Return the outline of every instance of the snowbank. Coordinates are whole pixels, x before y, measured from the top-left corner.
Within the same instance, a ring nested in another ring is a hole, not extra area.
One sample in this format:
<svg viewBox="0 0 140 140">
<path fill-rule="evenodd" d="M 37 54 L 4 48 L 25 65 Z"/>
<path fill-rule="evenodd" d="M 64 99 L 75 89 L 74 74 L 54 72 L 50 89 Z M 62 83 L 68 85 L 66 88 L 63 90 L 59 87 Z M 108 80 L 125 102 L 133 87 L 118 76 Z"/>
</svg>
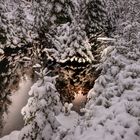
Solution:
<svg viewBox="0 0 140 140">
<path fill-rule="evenodd" d="M 8 135 L 1 138 L 0 139 L 1 140 L 20 140 L 18 138 L 20 131 L 14 131 Z"/>
</svg>

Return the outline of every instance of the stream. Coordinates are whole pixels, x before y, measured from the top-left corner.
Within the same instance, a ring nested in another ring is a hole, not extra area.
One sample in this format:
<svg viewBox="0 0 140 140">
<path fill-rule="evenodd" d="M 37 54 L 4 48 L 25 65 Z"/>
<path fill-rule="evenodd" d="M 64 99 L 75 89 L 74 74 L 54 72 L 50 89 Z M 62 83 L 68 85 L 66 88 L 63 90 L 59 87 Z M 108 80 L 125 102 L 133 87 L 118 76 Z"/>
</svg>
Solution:
<svg viewBox="0 0 140 140">
<path fill-rule="evenodd" d="M 21 114 L 21 110 L 27 103 L 28 97 L 29 99 L 28 93 L 33 83 L 34 83 L 32 79 L 34 79 L 32 73 L 33 75 L 32 68 L 33 62 L 29 60 L 30 52 L 28 47 L 23 47 L 25 48 L 5 48 L 4 50 L 4 54 L 0 56 L 0 137 L 2 137 L 9 134 L 10 133 L 15 130 L 20 130 L 23 126 L 24 124 L 23 117 Z"/>
<path fill-rule="evenodd" d="M 23 116 L 21 114 L 21 110 L 26 104 L 29 97 L 28 93 L 30 89 L 30 88 L 32 85 L 33 84 L 31 78 L 30 79 L 27 75 L 23 78 L 22 76 L 19 83 L 19 87 L 17 91 L 14 92 L 10 99 L 11 99 L 12 103 L 9 107 L 8 110 L 8 114 L 4 113 L 4 123 L 5 123 L 2 133 L 1 137 L 2 136 L 3 136 L 7 135 L 13 131 L 16 130 L 20 130 L 23 126 L 24 125 Z"/>
</svg>

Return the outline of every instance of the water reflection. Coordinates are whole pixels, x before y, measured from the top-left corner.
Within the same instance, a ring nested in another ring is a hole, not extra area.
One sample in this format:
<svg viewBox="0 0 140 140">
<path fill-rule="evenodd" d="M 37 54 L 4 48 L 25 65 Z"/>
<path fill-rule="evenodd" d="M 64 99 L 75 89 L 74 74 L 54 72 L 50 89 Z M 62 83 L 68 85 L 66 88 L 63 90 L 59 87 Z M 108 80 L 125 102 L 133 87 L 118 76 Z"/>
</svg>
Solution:
<svg viewBox="0 0 140 140">
<path fill-rule="evenodd" d="M 33 73 L 32 74 L 32 69 L 30 68 L 33 64 L 33 62 L 31 61 L 26 60 L 23 58 L 30 56 L 30 51 L 24 51 L 20 48 L 13 49 L 9 48 L 5 48 L 4 50 L 4 54 L 1 56 L 0 57 L 0 136 L 2 131 L 2 130 L 5 124 L 4 123 L 4 114 L 8 114 L 9 108 L 13 101 L 10 99 L 13 98 L 13 93 L 19 89 L 19 85 L 21 78 L 21 77 L 25 75 L 25 73 L 30 76 L 32 77 Z M 27 50 L 26 46 L 25 48 L 25 49 Z"/>
<path fill-rule="evenodd" d="M 28 94 L 28 90 L 29 92 L 31 85 L 32 87 L 32 80 L 28 77 L 25 75 L 23 78 L 22 76 L 19 83 L 19 87 L 17 91 L 15 92 L 14 93 L 11 97 L 12 98 L 10 98 L 12 102 L 11 106 L 9 106 L 9 110 L 8 108 L 9 113 L 4 115 L 4 117 L 5 123 L 4 128 L 2 132 L 2 136 L 6 135 L 13 131 L 14 130 L 19 130 L 23 127 L 24 123 L 23 118 L 21 114 L 21 110 L 24 105 L 26 105 L 27 101 L 29 97 Z"/>
</svg>

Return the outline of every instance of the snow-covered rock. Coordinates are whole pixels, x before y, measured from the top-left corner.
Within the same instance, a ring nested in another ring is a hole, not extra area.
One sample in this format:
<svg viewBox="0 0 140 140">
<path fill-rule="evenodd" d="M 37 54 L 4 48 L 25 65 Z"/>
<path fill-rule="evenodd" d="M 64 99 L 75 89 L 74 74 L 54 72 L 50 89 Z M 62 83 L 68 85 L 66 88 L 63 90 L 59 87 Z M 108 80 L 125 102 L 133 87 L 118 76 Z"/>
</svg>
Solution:
<svg viewBox="0 0 140 140">
<path fill-rule="evenodd" d="M 71 111 L 69 115 L 67 116 L 63 113 L 61 113 L 57 116 L 56 117 L 57 120 L 62 126 L 63 127 L 67 129 L 69 129 L 73 130 L 74 128 L 75 127 L 76 127 L 80 118 L 79 113 L 78 115 L 75 111 Z"/>
</svg>

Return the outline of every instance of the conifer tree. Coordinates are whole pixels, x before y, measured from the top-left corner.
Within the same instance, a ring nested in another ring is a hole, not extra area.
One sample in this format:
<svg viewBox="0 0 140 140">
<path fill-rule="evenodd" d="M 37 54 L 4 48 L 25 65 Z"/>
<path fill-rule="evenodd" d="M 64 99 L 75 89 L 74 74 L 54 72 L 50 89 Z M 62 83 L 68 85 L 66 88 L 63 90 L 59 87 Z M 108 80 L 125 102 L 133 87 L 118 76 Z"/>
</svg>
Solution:
<svg viewBox="0 0 140 140">
<path fill-rule="evenodd" d="M 7 40 L 6 35 L 6 29 L 4 25 L 8 24 L 7 23 L 6 16 L 3 14 L 6 12 L 6 8 L 4 6 L 4 1 L 1 1 L 0 3 L 0 46 L 2 49 L 2 45 L 1 44 L 5 44 L 6 42 L 6 38 Z"/>
<path fill-rule="evenodd" d="M 107 36 L 109 37 L 113 36 L 114 32 L 116 29 L 118 18 L 119 17 L 118 8 L 117 1 L 115 0 L 106 0 L 105 3 L 105 8 L 107 12 L 106 11 L 107 17 L 106 21 L 107 23 Z"/>
<path fill-rule="evenodd" d="M 65 62 L 69 60 L 72 61 L 74 61 L 74 57 L 78 57 L 82 58 L 82 60 L 79 60 L 75 58 L 75 61 L 79 61 L 79 63 L 83 61 L 84 58 L 86 60 L 84 61 L 89 61 L 90 64 L 94 59 L 94 58 L 91 51 L 91 47 L 89 43 L 89 41 L 84 30 L 85 28 L 84 24 L 80 23 L 79 23 L 76 21 L 72 22 L 74 23 L 68 24 L 64 24 L 61 26 L 55 29 L 56 30 L 55 35 L 52 40 L 53 48 L 48 49 L 48 53 L 52 54 L 51 56 L 56 59 L 56 61 L 64 63 Z M 73 59 L 70 58 L 72 58 L 73 56 Z"/>
<path fill-rule="evenodd" d="M 10 0 L 6 0 L 4 1 L 0 1 L 0 12 L 1 10 L 0 18 L 1 16 L 0 23 L 1 21 L 0 34 L 1 34 L 0 37 L 1 43 L 3 44 L 2 47 L 12 47 L 10 48 L 20 47 L 23 45 L 24 45 L 29 42 L 31 42 L 31 38 L 32 38 L 29 32 L 31 30 L 32 26 L 31 22 L 32 18 L 31 14 L 31 10 L 29 10 L 30 5 L 27 5 L 25 1 L 24 0 L 22 1 L 15 0 L 15 1 Z M 30 20 L 29 18 L 30 15 Z"/>
<path fill-rule="evenodd" d="M 41 73 L 37 73 L 41 79 L 34 84 L 30 92 L 28 93 L 33 97 L 30 97 L 27 104 L 22 110 L 22 114 L 24 115 L 25 125 L 23 129 L 21 130 L 20 137 L 21 140 L 50 140 L 57 129 L 59 125 L 59 124 L 56 119 L 55 116 L 59 114 L 61 108 L 61 104 L 59 100 L 59 95 L 54 85 L 55 83 L 55 78 L 57 77 L 52 77 L 46 76 L 44 75 L 46 70 L 45 70 Z M 43 74 L 43 78 L 42 76 Z"/>
<path fill-rule="evenodd" d="M 100 34 L 104 32 L 105 30 L 105 20 L 106 14 L 104 2 L 101 0 L 90 0 L 88 1 L 87 1 L 84 12 L 84 16 L 86 28 L 86 30 L 88 37 L 92 37 Z"/>
<path fill-rule="evenodd" d="M 69 22 L 71 22 L 72 15 L 70 15 L 74 12 L 72 12 L 73 8 L 72 8 L 73 6 L 71 1 L 69 0 L 41 0 L 39 1 L 33 1 L 33 13 L 35 17 L 35 27 L 36 27 L 38 32 L 47 32 L 51 25 L 52 26 L 54 24 L 59 24 L 57 25 Z"/>
</svg>

